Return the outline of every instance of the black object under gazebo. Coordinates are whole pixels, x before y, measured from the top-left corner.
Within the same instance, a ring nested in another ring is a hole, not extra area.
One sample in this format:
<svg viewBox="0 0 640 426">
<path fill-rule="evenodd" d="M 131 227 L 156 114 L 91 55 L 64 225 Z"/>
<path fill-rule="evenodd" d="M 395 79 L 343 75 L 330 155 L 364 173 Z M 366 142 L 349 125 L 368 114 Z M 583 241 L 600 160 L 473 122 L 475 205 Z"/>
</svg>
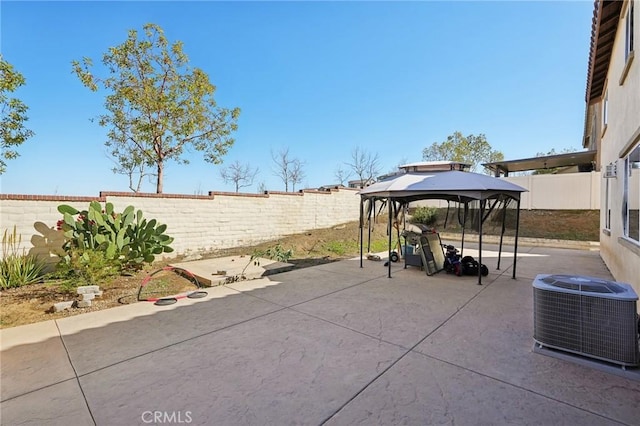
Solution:
<svg viewBox="0 0 640 426">
<path fill-rule="evenodd" d="M 505 219 L 508 200 L 516 201 L 516 226 L 514 252 L 513 278 L 516 279 L 516 270 L 521 193 L 528 190 L 505 180 L 481 174 L 456 170 L 446 170 L 444 171 L 412 171 L 396 175 L 367 187 L 357 192 L 361 196 L 360 209 L 360 267 L 363 267 L 364 207 L 366 201 L 374 202 L 380 200 L 388 203 L 389 217 L 389 260 L 392 252 L 391 240 L 392 220 L 397 212 L 397 205 L 406 205 L 413 201 L 435 199 L 457 202 L 466 206 L 473 201 L 479 201 L 479 218 L 478 223 L 479 245 L 479 257 L 478 262 L 482 265 L 482 226 L 489 213 L 501 202 L 503 210 L 502 227 L 498 260 L 498 270 L 501 257 L 503 238 L 505 230 Z M 479 267 L 478 278 L 478 285 L 482 284 L 482 276 Z M 388 277 L 391 278 L 391 262 L 388 262 Z M 462 243 L 464 247 L 464 229 L 463 227 Z"/>
</svg>

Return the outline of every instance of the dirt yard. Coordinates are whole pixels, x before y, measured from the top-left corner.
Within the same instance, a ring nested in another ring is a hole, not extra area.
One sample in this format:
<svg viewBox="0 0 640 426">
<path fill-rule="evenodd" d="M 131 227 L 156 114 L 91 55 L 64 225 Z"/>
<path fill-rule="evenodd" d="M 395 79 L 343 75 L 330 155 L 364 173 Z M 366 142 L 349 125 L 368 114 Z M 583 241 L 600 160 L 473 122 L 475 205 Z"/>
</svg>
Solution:
<svg viewBox="0 0 640 426">
<path fill-rule="evenodd" d="M 74 308 L 56 313 L 52 313 L 52 306 L 59 301 L 79 300 L 78 296 L 67 291 L 59 282 L 51 281 L 21 287 L 0 292 L 0 328 L 6 328 L 94 311 L 136 302 L 141 285 L 146 277 L 164 267 L 172 261 L 178 261 L 182 259 L 174 259 L 156 262 L 148 268 L 132 275 L 122 276 L 99 284 L 103 292 L 102 296 L 93 300 L 92 306 L 87 308 Z M 238 248 L 205 254 L 203 258 L 219 257 L 235 255 L 245 255 L 248 263 L 254 250 L 264 250 L 279 244 L 286 250 L 292 249 L 293 255 L 289 260 L 297 269 L 352 257 L 359 254 L 359 229 L 356 221 L 331 228 L 316 230 L 290 236 L 253 247 Z M 521 211 L 520 236 L 527 237 L 598 241 L 599 232 L 599 211 Z M 185 293 L 196 288 L 192 280 L 167 271 L 151 276 L 141 293 L 141 299 L 156 298 Z M 382 218 L 373 226 L 371 252 L 385 251 L 387 247 L 386 218 Z M 438 231 L 457 232 L 456 220 L 451 212 L 445 229 L 444 224 L 445 211 L 440 211 L 437 222 L 433 225 Z M 495 221 L 483 227 L 486 234 L 500 234 L 500 225 Z M 507 235 L 513 235 L 515 217 L 508 216 Z"/>
</svg>

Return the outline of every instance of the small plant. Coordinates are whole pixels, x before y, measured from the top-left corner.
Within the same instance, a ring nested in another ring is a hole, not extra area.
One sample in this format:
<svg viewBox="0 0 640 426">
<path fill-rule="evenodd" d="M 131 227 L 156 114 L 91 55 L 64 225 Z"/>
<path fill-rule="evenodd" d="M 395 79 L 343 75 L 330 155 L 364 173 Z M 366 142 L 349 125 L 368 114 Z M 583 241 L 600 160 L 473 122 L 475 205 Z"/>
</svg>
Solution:
<svg viewBox="0 0 640 426">
<path fill-rule="evenodd" d="M 292 256 L 294 252 L 290 249 L 285 251 L 280 244 L 276 244 L 276 245 L 267 249 L 258 256 L 260 257 L 264 257 L 281 262 L 287 262 Z"/>
<path fill-rule="evenodd" d="M 266 258 L 277 261 L 282 262 L 286 262 L 293 256 L 293 252 L 291 249 L 285 250 L 279 243 L 274 246 L 266 249 L 267 250 L 254 250 L 247 264 L 243 269 L 240 275 L 243 276 L 246 269 L 251 263 L 258 266 L 260 265 L 259 258 Z"/>
<path fill-rule="evenodd" d="M 44 264 L 34 256 L 25 254 L 24 248 L 21 252 L 19 248 L 21 241 L 21 235 L 17 234 L 16 226 L 14 226 L 12 232 L 4 231 L 2 239 L 2 252 L 4 257 L 0 261 L 0 289 L 5 289 L 18 287 L 37 282 L 41 280 Z"/>
<path fill-rule="evenodd" d="M 104 251 L 89 249 L 82 250 L 74 249 L 67 254 L 57 266 L 54 276 L 63 280 L 62 287 L 68 291 L 80 285 L 93 284 L 101 283 L 111 277 L 118 275 L 121 270 L 121 265 L 119 260 L 109 258 Z"/>
<path fill-rule="evenodd" d="M 412 222 L 416 223 L 420 223 L 426 225 L 432 225 L 436 222 L 437 216 L 437 207 L 430 207 L 426 206 L 424 207 L 417 207 L 412 215 Z"/>
</svg>

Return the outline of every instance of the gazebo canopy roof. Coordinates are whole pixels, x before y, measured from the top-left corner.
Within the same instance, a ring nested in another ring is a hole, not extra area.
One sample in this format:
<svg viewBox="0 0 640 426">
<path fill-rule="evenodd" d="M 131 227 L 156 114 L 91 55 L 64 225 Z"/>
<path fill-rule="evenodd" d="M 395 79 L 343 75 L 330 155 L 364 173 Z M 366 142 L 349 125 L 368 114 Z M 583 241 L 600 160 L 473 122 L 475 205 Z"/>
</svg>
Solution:
<svg viewBox="0 0 640 426">
<path fill-rule="evenodd" d="M 409 201 L 424 199 L 435 199 L 458 200 L 462 201 L 491 199 L 502 195 L 518 200 L 522 192 L 526 192 L 526 189 L 502 179 L 476 173 L 452 170 L 448 171 L 420 172 L 410 172 L 394 176 L 388 179 L 378 182 L 363 189 L 358 192 L 364 198 L 391 198 Z"/>
</svg>

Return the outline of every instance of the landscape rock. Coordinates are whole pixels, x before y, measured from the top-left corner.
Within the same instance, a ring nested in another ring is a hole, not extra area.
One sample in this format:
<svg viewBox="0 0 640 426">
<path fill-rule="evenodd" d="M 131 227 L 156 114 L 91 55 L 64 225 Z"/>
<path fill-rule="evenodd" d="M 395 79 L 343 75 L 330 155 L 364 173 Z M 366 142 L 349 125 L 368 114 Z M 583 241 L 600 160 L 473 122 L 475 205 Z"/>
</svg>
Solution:
<svg viewBox="0 0 640 426">
<path fill-rule="evenodd" d="M 87 286 L 79 286 L 77 289 L 77 294 L 96 293 L 100 290 L 98 285 L 89 285 Z"/>
<path fill-rule="evenodd" d="M 78 301 L 77 306 L 79 308 L 81 308 L 90 307 L 92 304 L 91 300 L 81 300 L 83 301 Z"/>
<path fill-rule="evenodd" d="M 58 312 L 72 308 L 75 302 L 73 301 L 66 301 L 62 302 L 59 302 L 53 305 L 53 312 Z"/>
</svg>

